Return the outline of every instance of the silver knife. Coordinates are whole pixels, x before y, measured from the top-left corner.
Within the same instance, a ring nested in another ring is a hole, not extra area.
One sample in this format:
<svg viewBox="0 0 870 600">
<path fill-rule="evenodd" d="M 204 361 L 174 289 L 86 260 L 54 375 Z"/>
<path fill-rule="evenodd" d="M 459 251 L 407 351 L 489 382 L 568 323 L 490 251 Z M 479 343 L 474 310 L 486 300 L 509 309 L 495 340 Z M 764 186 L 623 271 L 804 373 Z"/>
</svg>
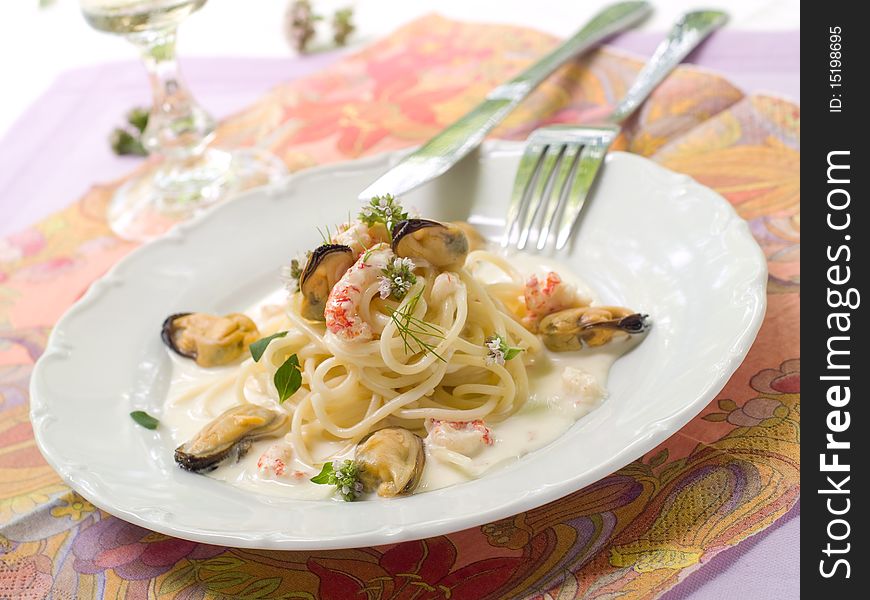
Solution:
<svg viewBox="0 0 870 600">
<path fill-rule="evenodd" d="M 607 6 L 588 22 L 579 32 L 515 78 L 491 91 L 482 103 L 412 153 L 403 158 L 399 163 L 366 188 L 358 197 L 365 202 L 374 196 L 386 194 L 401 195 L 444 173 L 480 144 L 489 132 L 505 118 L 526 96 L 559 67 L 575 56 L 595 46 L 608 37 L 637 23 L 650 14 L 651 8 L 649 3 L 643 0 L 622 2 Z"/>
</svg>

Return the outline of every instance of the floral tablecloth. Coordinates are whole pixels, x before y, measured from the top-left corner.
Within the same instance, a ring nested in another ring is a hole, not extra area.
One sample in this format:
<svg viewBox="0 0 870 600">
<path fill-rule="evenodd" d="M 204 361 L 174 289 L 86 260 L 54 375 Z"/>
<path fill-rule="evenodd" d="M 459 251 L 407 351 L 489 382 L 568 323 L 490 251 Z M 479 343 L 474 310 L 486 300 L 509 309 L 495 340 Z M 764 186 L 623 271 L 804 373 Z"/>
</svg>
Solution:
<svg viewBox="0 0 870 600">
<path fill-rule="evenodd" d="M 682 66 L 660 87 L 619 141 L 619 146 L 690 175 L 724 195 L 747 221 L 769 260 L 768 314 L 749 356 L 714 402 L 687 426 L 656 449 L 594 485 L 541 508 L 456 534 L 384 547 L 318 552 L 250 551 L 186 542 L 142 529 L 103 513 L 65 486 L 39 455 L 28 419 L 27 391 L 30 372 L 56 319 L 99 275 L 136 246 L 113 237 L 103 221 L 105 206 L 115 184 L 95 187 L 73 206 L 0 243 L 0 598 L 453 598 L 655 598 L 722 551 L 770 525 L 794 504 L 799 494 L 799 107 L 776 97 L 745 94 L 718 75 Z M 281 86 L 219 127 L 221 143 L 266 145 L 295 169 L 418 144 L 455 119 L 492 88 L 556 44 L 552 37 L 522 28 L 461 23 L 430 16 L 314 75 Z M 635 58 L 605 48 L 565 68 L 548 80 L 495 134 L 520 140 L 539 124 L 591 120 L 621 96 L 642 63 Z"/>
</svg>

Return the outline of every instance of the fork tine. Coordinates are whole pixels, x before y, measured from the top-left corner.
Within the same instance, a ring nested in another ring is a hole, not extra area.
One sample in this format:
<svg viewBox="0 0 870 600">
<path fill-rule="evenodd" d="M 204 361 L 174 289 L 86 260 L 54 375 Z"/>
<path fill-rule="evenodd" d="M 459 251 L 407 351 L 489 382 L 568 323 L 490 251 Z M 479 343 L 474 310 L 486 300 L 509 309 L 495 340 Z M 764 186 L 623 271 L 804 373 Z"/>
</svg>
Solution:
<svg viewBox="0 0 870 600">
<path fill-rule="evenodd" d="M 559 168 L 551 194 L 556 194 L 547 205 L 547 209 L 542 221 L 542 225 L 537 242 L 537 250 L 543 250 L 548 242 L 550 230 L 555 223 L 560 207 L 564 205 L 570 188 L 570 183 L 576 170 L 579 156 L 582 151 L 582 146 L 574 144 L 566 144 Z"/>
<path fill-rule="evenodd" d="M 559 227 L 556 242 L 556 249 L 561 250 L 567 244 L 576 221 L 583 209 L 590 189 L 596 178 L 598 172 L 613 138 L 609 136 L 590 141 L 581 152 L 576 171 Z"/>
<path fill-rule="evenodd" d="M 520 217 L 525 213 L 524 207 L 539 174 L 541 165 L 548 147 L 546 144 L 530 143 L 525 149 L 517 171 L 511 196 L 511 202 L 507 216 L 503 239 L 501 243 L 502 247 L 506 247 L 510 245 L 514 229 L 520 225 Z"/>
<path fill-rule="evenodd" d="M 550 199 L 552 188 L 552 180 L 564 150 L 564 146 L 554 146 L 550 145 L 547 149 L 539 169 L 539 174 L 528 202 L 526 213 L 527 217 L 522 223 L 517 246 L 518 250 L 523 250 L 527 243 L 542 205 Z"/>
</svg>

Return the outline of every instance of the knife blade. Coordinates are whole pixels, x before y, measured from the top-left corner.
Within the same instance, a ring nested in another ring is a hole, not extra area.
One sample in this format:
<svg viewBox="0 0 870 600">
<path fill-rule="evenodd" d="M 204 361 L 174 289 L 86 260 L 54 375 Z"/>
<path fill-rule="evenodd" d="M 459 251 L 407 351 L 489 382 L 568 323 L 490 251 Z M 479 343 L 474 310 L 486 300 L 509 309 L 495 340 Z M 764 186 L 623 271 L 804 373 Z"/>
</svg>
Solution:
<svg viewBox="0 0 870 600">
<path fill-rule="evenodd" d="M 605 39 L 639 22 L 651 13 L 649 2 L 639 0 L 616 3 L 605 7 L 572 37 L 514 78 L 492 90 L 483 101 L 464 116 L 404 158 L 360 193 L 359 199 L 366 201 L 373 197 L 387 193 L 399 196 L 443 174 L 481 143 L 489 132 L 505 118 L 525 97 L 558 68 L 572 58 L 597 45 Z"/>
</svg>

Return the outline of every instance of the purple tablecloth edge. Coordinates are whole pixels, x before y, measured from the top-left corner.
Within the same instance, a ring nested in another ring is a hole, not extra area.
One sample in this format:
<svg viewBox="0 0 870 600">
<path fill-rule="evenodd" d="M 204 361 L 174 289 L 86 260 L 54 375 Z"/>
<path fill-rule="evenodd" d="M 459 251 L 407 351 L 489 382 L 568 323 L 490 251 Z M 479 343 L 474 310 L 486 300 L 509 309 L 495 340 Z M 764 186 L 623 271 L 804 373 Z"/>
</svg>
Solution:
<svg viewBox="0 0 870 600">
<path fill-rule="evenodd" d="M 130 106 L 148 103 L 147 85 L 141 67 L 132 60 L 73 69 L 62 74 L 14 123 L 0 142 L 0 164 L 6 165 L 0 174 L 0 236 L 8 235 L 64 207 L 82 195 L 93 181 L 106 181 L 122 175 L 137 164 L 136 159 L 113 157 L 105 142 L 110 126 L 93 133 L 96 127 L 83 127 L 72 118 L 86 109 L 94 93 L 112 89 L 115 93 L 108 99 L 114 110 L 108 112 L 116 123 Z M 799 32 L 721 30 L 685 61 L 721 73 L 747 92 L 768 92 L 798 101 L 800 94 L 800 69 Z M 335 51 L 301 58 L 254 58 L 216 57 L 183 59 L 183 67 L 192 90 L 215 115 L 224 116 L 244 107 L 273 86 L 313 73 L 337 61 L 345 52 Z M 787 528 L 792 538 L 798 535 L 800 503 L 774 525 L 733 548 L 724 551 L 663 596 L 663 600 L 708 599 L 721 596 L 720 590 L 746 589 L 746 581 L 731 568 L 745 556 L 758 551 L 772 533 Z M 98 169 L 71 169 L 72 181 L 63 176 L 48 177 L 43 168 L 63 159 L 81 136 L 89 138 L 86 152 L 94 153 L 101 163 Z M 658 32 L 629 32 L 611 40 L 612 47 L 648 57 L 662 37 Z M 799 598 L 798 581 L 784 580 L 778 598 Z M 762 549 L 798 558 L 798 548 L 791 544 L 778 548 Z M 32 182 L 49 183 L 38 190 L 26 190 Z"/>
</svg>

